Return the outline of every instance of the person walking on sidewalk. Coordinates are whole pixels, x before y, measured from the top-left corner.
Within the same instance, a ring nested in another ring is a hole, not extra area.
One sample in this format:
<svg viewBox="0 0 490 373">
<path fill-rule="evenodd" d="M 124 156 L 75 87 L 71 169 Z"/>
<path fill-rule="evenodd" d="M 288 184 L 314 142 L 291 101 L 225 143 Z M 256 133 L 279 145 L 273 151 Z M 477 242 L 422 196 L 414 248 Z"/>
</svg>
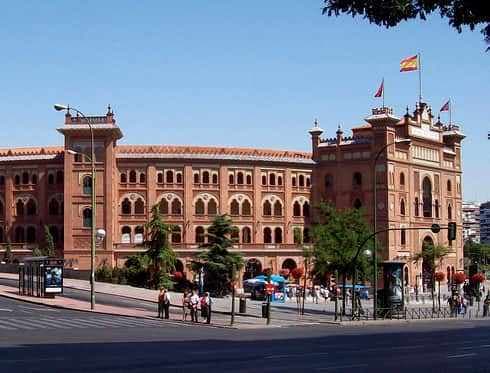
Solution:
<svg viewBox="0 0 490 373">
<path fill-rule="evenodd" d="M 211 318 L 211 307 L 212 301 L 208 292 L 206 292 L 203 297 L 202 297 L 200 302 L 201 306 L 201 316 L 205 319 L 207 324 L 210 324 Z"/>
<path fill-rule="evenodd" d="M 199 297 L 196 292 L 197 291 L 193 291 L 190 299 L 191 309 L 191 318 L 193 322 L 199 322 L 198 319 L 198 311 L 199 301 Z"/>
<path fill-rule="evenodd" d="M 164 298 L 165 291 L 166 290 L 162 287 L 161 286 L 157 301 L 158 305 L 158 318 L 162 318 L 163 319 Z"/>
<path fill-rule="evenodd" d="M 190 301 L 190 296 L 186 289 L 185 291 L 184 289 L 183 297 L 182 298 L 183 316 L 183 321 L 187 321 L 187 317 L 188 313 L 191 308 Z"/>
<path fill-rule="evenodd" d="M 487 293 L 486 297 L 484 301 L 483 310 L 483 317 L 487 317 L 489 312 L 490 302 L 490 293 Z"/>
<path fill-rule="evenodd" d="M 170 295 L 167 289 L 163 289 L 163 306 L 162 304 L 165 319 L 169 319 L 169 313 L 171 298 L 170 300 Z"/>
</svg>

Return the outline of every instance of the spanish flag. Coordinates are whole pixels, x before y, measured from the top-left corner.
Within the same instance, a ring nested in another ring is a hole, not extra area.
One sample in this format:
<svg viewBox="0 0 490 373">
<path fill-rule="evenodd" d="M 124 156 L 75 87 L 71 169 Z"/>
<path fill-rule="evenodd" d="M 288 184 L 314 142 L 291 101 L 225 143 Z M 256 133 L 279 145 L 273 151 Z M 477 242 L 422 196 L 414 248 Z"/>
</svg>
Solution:
<svg viewBox="0 0 490 373">
<path fill-rule="evenodd" d="M 408 57 L 404 59 L 400 62 L 400 72 L 405 72 L 418 70 L 418 57 L 419 56 L 415 55 L 414 56 Z"/>
</svg>

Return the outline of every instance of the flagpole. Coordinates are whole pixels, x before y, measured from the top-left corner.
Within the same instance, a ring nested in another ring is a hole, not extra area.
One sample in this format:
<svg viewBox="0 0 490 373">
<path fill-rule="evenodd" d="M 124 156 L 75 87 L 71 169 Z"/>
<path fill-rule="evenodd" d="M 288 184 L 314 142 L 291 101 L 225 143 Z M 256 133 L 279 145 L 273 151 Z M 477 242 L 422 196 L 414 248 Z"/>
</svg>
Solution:
<svg viewBox="0 0 490 373">
<path fill-rule="evenodd" d="M 453 125 L 452 124 L 452 105 L 450 97 L 449 99 L 449 126 Z"/>
<path fill-rule="evenodd" d="M 419 82 L 419 103 L 423 102 L 422 101 L 422 82 L 421 73 L 422 69 L 421 60 L 421 55 L 422 54 L 418 53 L 418 60 Z"/>
<path fill-rule="evenodd" d="M 385 89 L 384 82 L 384 78 L 383 76 L 382 83 L 382 106 L 384 110 L 385 107 Z"/>
</svg>

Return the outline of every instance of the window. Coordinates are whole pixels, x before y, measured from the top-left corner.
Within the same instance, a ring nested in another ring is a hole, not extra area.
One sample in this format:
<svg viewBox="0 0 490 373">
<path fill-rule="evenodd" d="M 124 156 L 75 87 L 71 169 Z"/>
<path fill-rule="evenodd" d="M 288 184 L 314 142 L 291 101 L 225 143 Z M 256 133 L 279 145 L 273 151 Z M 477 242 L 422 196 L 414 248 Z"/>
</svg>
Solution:
<svg viewBox="0 0 490 373">
<path fill-rule="evenodd" d="M 403 216 L 405 216 L 405 203 L 403 199 L 401 199 L 400 204 L 400 214 Z"/>
<path fill-rule="evenodd" d="M 244 184 L 244 176 L 242 172 L 238 172 L 237 175 L 237 184 Z"/>
<path fill-rule="evenodd" d="M 136 171 L 132 170 L 131 170 L 129 174 L 129 182 L 132 183 L 136 183 L 137 180 L 137 176 Z"/>
<path fill-rule="evenodd" d="M 272 207 L 270 202 L 266 200 L 263 205 L 263 215 L 266 216 L 271 216 L 272 214 Z"/>
<path fill-rule="evenodd" d="M 405 176 L 403 172 L 401 172 L 399 176 L 399 180 L 400 186 L 405 186 Z"/>
<path fill-rule="evenodd" d="M 169 205 L 166 199 L 164 198 L 160 201 L 159 206 L 159 212 L 164 215 L 167 215 L 169 212 Z"/>
<path fill-rule="evenodd" d="M 263 186 L 267 185 L 267 179 L 266 175 L 262 175 L 261 180 L 261 182 Z"/>
<path fill-rule="evenodd" d="M 163 175 L 162 173 L 158 173 L 157 176 L 157 183 L 161 184 L 162 182 L 163 184 Z"/>
<path fill-rule="evenodd" d="M 178 184 L 182 184 L 182 172 L 181 174 L 180 172 L 176 174 L 176 181 Z"/>
<path fill-rule="evenodd" d="M 400 232 L 400 237 L 401 245 L 406 245 L 406 229 L 402 228 Z"/>
<path fill-rule="evenodd" d="M 274 173 L 270 173 L 269 176 L 269 185 L 274 186 L 276 183 L 276 178 Z"/>
<path fill-rule="evenodd" d="M 447 207 L 448 214 L 447 212 L 448 216 L 448 220 L 451 220 L 452 218 L 452 208 L 450 204 L 448 204 L 448 209 Z"/>
<path fill-rule="evenodd" d="M 300 187 L 304 187 L 305 183 L 303 174 L 302 176 L 301 174 L 299 177 L 299 185 Z"/>
<path fill-rule="evenodd" d="M 131 241 L 131 228 L 127 226 L 123 226 L 121 232 L 121 243 L 130 243 Z"/>
<path fill-rule="evenodd" d="M 144 227 L 142 226 L 138 226 L 135 228 L 134 243 L 139 244 L 143 243 L 144 237 Z"/>
<path fill-rule="evenodd" d="M 426 217 L 432 217 L 432 187 L 430 179 L 427 177 L 425 177 L 422 184 L 423 194 L 423 216 Z"/>
<path fill-rule="evenodd" d="M 48 209 L 49 211 L 49 215 L 53 216 L 57 216 L 59 212 L 59 204 L 57 200 L 53 198 L 49 203 Z"/>
<path fill-rule="evenodd" d="M 145 173 L 140 173 L 140 182 L 139 180 L 140 184 L 142 184 L 146 183 L 146 177 Z"/>
<path fill-rule="evenodd" d="M 173 230 L 172 231 L 171 238 L 171 242 L 175 244 L 180 244 L 181 242 L 181 229 L 179 226 L 175 226 Z"/>
<path fill-rule="evenodd" d="M 303 205 L 303 216 L 305 217 L 309 217 L 310 212 L 309 203 L 307 202 L 306 201 Z"/>
<path fill-rule="evenodd" d="M 283 182 L 282 184 L 282 176 L 278 176 L 277 179 L 277 184 L 280 186 L 282 186 Z"/>
<path fill-rule="evenodd" d="M 229 174 L 229 184 L 232 185 L 234 184 L 234 176 L 233 174 Z"/>
<path fill-rule="evenodd" d="M 436 199 L 434 204 L 435 206 L 435 217 L 438 218 L 439 218 L 439 208 L 440 208 L 438 200 Z"/>
<path fill-rule="evenodd" d="M 212 184 L 218 184 L 218 174 L 214 173 L 213 175 L 212 173 Z"/>
<path fill-rule="evenodd" d="M 414 205 L 415 203 L 415 208 L 414 215 L 418 217 L 419 215 L 419 200 L 416 196 L 415 200 Z"/>
<path fill-rule="evenodd" d="M 171 207 L 172 215 L 181 215 L 182 213 L 182 205 L 179 199 L 178 198 L 174 198 L 171 204 Z"/>
<path fill-rule="evenodd" d="M 264 243 L 272 243 L 272 233 L 270 228 L 266 227 L 263 231 L 263 235 Z"/>
<path fill-rule="evenodd" d="M 130 200 L 127 198 L 125 198 L 122 203 L 121 206 L 121 213 L 124 215 L 129 215 L 131 214 L 131 210 L 132 208 Z"/>
<path fill-rule="evenodd" d="M 205 211 L 204 211 L 205 209 L 203 200 L 200 198 L 196 201 L 195 206 L 195 214 L 198 215 L 204 215 Z"/>
<path fill-rule="evenodd" d="M 28 200 L 27 205 L 27 215 L 32 216 L 37 214 L 37 207 L 35 202 L 32 198 Z"/>
<path fill-rule="evenodd" d="M 292 177 L 292 186 L 295 187 L 296 187 L 296 177 Z"/>
<path fill-rule="evenodd" d="M 276 202 L 274 204 L 274 216 L 282 216 L 282 205 L 280 201 L 276 200 Z"/>
<path fill-rule="evenodd" d="M 233 243 L 238 243 L 240 239 L 239 238 L 239 233 L 240 231 L 238 227 L 233 225 L 231 233 L 231 237 L 230 237 Z"/>
<path fill-rule="evenodd" d="M 64 176 L 63 171 L 59 171 L 61 170 L 57 171 L 56 176 L 56 183 L 59 184 L 63 184 L 64 180 Z"/>
<path fill-rule="evenodd" d="M 5 183 L 5 179 L 4 175 L 0 175 L 0 184 L 2 187 Z"/>
<path fill-rule="evenodd" d="M 252 183 L 252 177 L 251 175 L 247 175 L 246 178 L 246 183 L 247 185 L 251 185 Z"/>
<path fill-rule="evenodd" d="M 15 242 L 19 243 L 23 243 L 25 240 L 24 232 L 24 228 L 19 226 L 15 228 Z"/>
<path fill-rule="evenodd" d="M 328 191 L 333 189 L 333 176 L 329 174 L 326 174 L 324 180 L 325 178 L 325 189 Z"/>
<path fill-rule="evenodd" d="M 199 184 L 200 182 L 200 177 L 199 173 L 194 173 L 194 184 Z"/>
<path fill-rule="evenodd" d="M 301 206 L 299 202 L 297 200 L 293 205 L 293 216 L 296 217 L 300 217 L 301 215 Z"/>
<path fill-rule="evenodd" d="M 145 210 L 145 204 L 142 198 L 138 198 L 135 203 L 135 206 L 134 210 L 135 214 L 144 214 Z"/>
<path fill-rule="evenodd" d="M 249 227 L 244 227 L 242 230 L 242 242 L 245 243 L 251 243 L 251 231 Z"/>
<path fill-rule="evenodd" d="M 25 171 L 22 175 L 22 184 L 28 184 L 29 182 L 29 174 L 26 172 Z"/>
<path fill-rule="evenodd" d="M 18 200 L 16 204 L 16 215 L 19 216 L 23 216 L 24 214 L 24 203 L 20 200 Z"/>
<path fill-rule="evenodd" d="M 166 183 L 171 184 L 174 182 L 174 176 L 173 171 L 169 170 L 167 171 L 166 172 Z"/>
<path fill-rule="evenodd" d="M 234 199 L 233 199 L 230 205 L 230 214 L 235 216 L 238 215 L 239 215 L 239 203 Z"/>
<path fill-rule="evenodd" d="M 88 228 L 90 228 L 92 225 L 92 210 L 89 208 L 85 208 L 83 211 L 83 227 Z"/>
<path fill-rule="evenodd" d="M 20 183 L 20 177 L 19 175 L 15 175 L 14 182 L 15 185 L 19 185 Z"/>
<path fill-rule="evenodd" d="M 124 184 L 127 183 L 127 177 L 126 173 L 121 173 L 120 176 L 120 183 Z"/>
<path fill-rule="evenodd" d="M 209 176 L 210 176 L 208 171 L 204 171 L 202 177 L 202 183 L 205 184 L 209 184 Z"/>
<path fill-rule="evenodd" d="M 362 186 L 362 177 L 361 173 L 357 172 L 353 174 L 353 187 L 358 188 Z"/>
<path fill-rule="evenodd" d="M 360 199 L 357 198 L 354 202 L 353 207 L 356 209 L 360 209 L 362 206 L 362 201 L 361 203 Z"/>
<path fill-rule="evenodd" d="M 247 216 L 253 215 L 251 213 L 251 205 L 249 201 L 248 200 L 244 200 L 242 204 L 242 215 Z"/>
<path fill-rule="evenodd" d="M 50 174 L 52 173 L 48 174 L 48 183 L 49 185 L 53 185 L 55 182 L 55 178 L 54 174 Z"/>
<path fill-rule="evenodd" d="M 92 193 L 92 177 L 90 176 L 84 176 L 82 184 L 83 194 L 87 195 L 91 195 Z"/>
<path fill-rule="evenodd" d="M 447 180 L 447 191 L 450 192 L 452 191 L 452 187 L 451 182 L 450 180 Z"/>
<path fill-rule="evenodd" d="M 281 243 L 282 243 L 282 229 L 278 227 L 274 229 L 274 240 L 276 244 Z"/>
<path fill-rule="evenodd" d="M 307 177 L 306 180 L 306 186 L 309 187 L 311 186 L 311 182 L 310 177 Z"/>
<path fill-rule="evenodd" d="M 196 243 L 204 243 L 205 241 L 204 228 L 200 226 L 197 226 L 195 232 L 195 239 Z"/>
<path fill-rule="evenodd" d="M 298 245 L 303 243 L 302 236 L 301 228 L 297 227 L 296 226 L 293 230 L 293 234 L 294 244 L 296 244 Z"/>
<path fill-rule="evenodd" d="M 32 184 L 36 185 L 37 183 L 37 175 L 35 174 L 33 174 L 31 178 L 31 180 Z"/>
<path fill-rule="evenodd" d="M 210 199 L 208 203 L 208 215 L 216 215 L 217 213 L 217 204 L 215 200 L 214 199 Z"/>
</svg>

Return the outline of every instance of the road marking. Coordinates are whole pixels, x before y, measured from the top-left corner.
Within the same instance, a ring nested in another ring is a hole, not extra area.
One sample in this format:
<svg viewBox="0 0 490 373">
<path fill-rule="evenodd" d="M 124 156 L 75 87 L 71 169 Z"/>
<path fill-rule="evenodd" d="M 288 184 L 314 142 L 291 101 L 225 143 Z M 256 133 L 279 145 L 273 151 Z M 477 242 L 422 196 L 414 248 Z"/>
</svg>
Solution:
<svg viewBox="0 0 490 373">
<path fill-rule="evenodd" d="M 0 323 L 0 329 L 11 330 L 17 330 L 16 328 L 9 326 L 1 325 Z"/>
<path fill-rule="evenodd" d="M 10 312 L 14 311 L 12 309 L 0 308 L 0 311 Z"/>
<path fill-rule="evenodd" d="M 55 320 L 58 320 L 64 322 L 71 327 L 76 328 L 88 328 L 91 326 L 80 322 L 73 321 L 75 320 L 72 319 L 58 318 Z"/>
<path fill-rule="evenodd" d="M 478 354 L 474 353 L 469 353 L 467 354 L 452 355 L 448 355 L 447 357 L 448 359 L 452 358 L 456 358 L 467 357 L 475 356 Z"/>
<path fill-rule="evenodd" d="M 5 324 L 8 326 L 13 327 L 16 329 L 32 330 L 36 329 L 35 328 L 31 326 L 21 325 L 23 324 L 18 324 L 16 319 L 0 319 L 0 323 Z"/>
<path fill-rule="evenodd" d="M 38 324 L 37 323 L 37 319 L 35 319 L 34 323 L 33 321 L 26 318 L 27 319 L 20 318 L 18 318 L 14 321 L 17 323 L 23 324 L 33 328 L 34 329 L 39 328 L 43 329 L 47 329 L 48 327 L 44 325 Z"/>
<path fill-rule="evenodd" d="M 55 320 L 51 320 L 44 318 L 40 319 L 32 319 L 33 323 L 34 324 L 38 324 L 47 325 L 48 329 L 49 327 L 54 328 L 69 329 L 69 327 L 62 324 L 60 324 Z"/>
<path fill-rule="evenodd" d="M 290 357 L 299 356 L 303 356 L 301 357 L 308 356 L 322 356 L 330 354 L 327 352 L 313 352 L 311 353 L 292 354 L 280 355 L 273 355 L 265 356 L 264 359 L 278 359 Z"/>
</svg>

